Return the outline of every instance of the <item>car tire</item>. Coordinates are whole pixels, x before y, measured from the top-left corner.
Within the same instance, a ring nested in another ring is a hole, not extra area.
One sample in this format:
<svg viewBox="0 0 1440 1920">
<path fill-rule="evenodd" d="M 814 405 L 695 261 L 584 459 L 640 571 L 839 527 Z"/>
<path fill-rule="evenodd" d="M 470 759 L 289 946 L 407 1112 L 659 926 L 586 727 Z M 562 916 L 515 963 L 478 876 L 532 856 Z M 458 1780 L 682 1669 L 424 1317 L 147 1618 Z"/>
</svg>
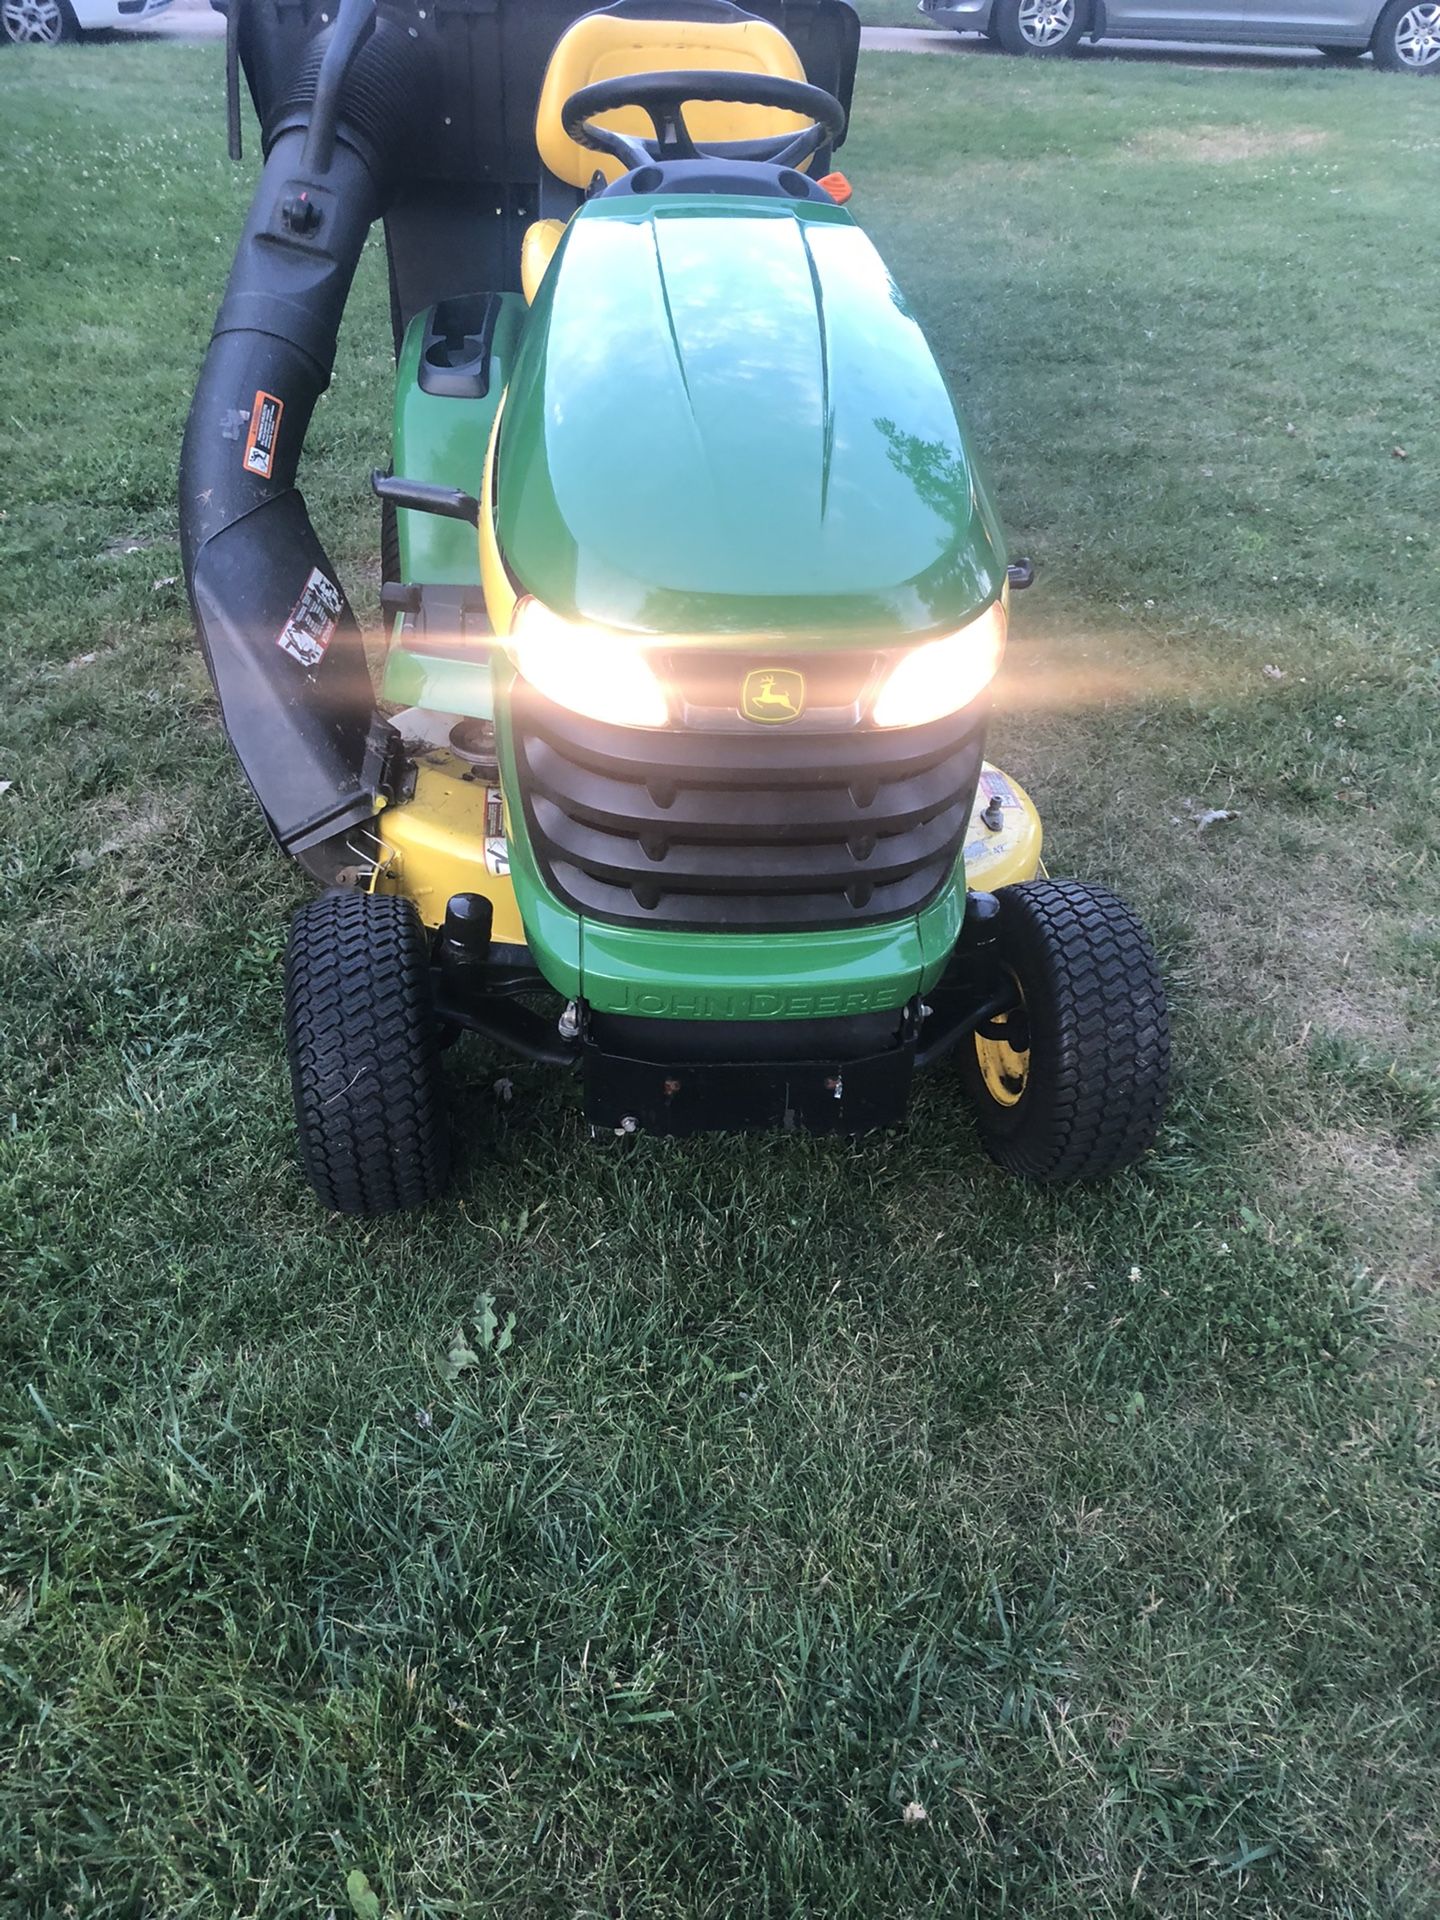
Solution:
<svg viewBox="0 0 1440 1920">
<path fill-rule="evenodd" d="M 1391 0 L 1377 22 L 1372 41 L 1372 50 L 1376 66 L 1387 71 L 1415 75 L 1440 73 L 1440 0 Z"/>
<path fill-rule="evenodd" d="M 962 1047 L 959 1068 L 974 1106 L 981 1140 L 991 1158 L 1007 1171 L 1038 1182 L 1100 1179 L 1130 1165 L 1153 1145 L 1163 1116 L 1169 1082 L 1170 1036 L 1166 995 L 1151 941 L 1126 903 L 1102 887 L 1045 879 L 1006 887 L 997 891 L 996 960 L 1017 989 L 1013 1008 L 983 1023 Z"/>
<path fill-rule="evenodd" d="M 410 901 L 338 887 L 300 909 L 293 923 L 285 965 L 286 1038 L 302 1166 L 320 1201 L 334 1212 L 379 1216 L 427 1204 L 442 1192 L 448 1175 L 449 1145 L 440 1068 L 440 1032 L 433 1005 L 427 936 Z"/>
<path fill-rule="evenodd" d="M 68 0 L 0 0 L 0 41 L 16 44 L 52 45 L 77 41 L 80 37 L 79 26 Z"/>
<path fill-rule="evenodd" d="M 991 31 L 1001 47 L 1008 53 L 1036 57 L 1058 57 L 1070 54 L 1088 27 L 1088 0 L 995 0 L 991 18 Z"/>
</svg>

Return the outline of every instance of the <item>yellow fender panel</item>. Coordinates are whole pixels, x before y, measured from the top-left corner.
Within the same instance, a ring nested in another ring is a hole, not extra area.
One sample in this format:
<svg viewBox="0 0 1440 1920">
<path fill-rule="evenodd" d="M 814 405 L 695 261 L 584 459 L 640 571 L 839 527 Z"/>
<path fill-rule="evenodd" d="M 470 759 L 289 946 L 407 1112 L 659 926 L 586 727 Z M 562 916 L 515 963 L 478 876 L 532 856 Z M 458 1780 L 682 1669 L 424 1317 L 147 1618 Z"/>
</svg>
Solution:
<svg viewBox="0 0 1440 1920">
<path fill-rule="evenodd" d="M 527 303 L 532 303 L 565 230 L 566 223 L 558 219 L 551 218 L 535 221 L 527 228 L 522 241 L 521 264 L 522 287 Z"/>
<path fill-rule="evenodd" d="M 966 884 L 970 890 L 992 892 L 1004 886 L 1045 875 L 1041 857 L 1043 830 L 1039 814 L 1026 791 L 1012 778 L 986 761 L 982 770 L 968 829 L 964 853 Z M 1000 825 L 992 829 L 981 816 L 998 800 Z"/>
<path fill-rule="evenodd" d="M 502 394 L 492 427 L 483 474 L 478 530 L 481 583 L 487 611 L 494 633 L 499 637 L 507 636 L 512 624 L 517 595 L 499 550 L 494 521 L 494 481 L 499 438 L 506 400 Z"/>
<path fill-rule="evenodd" d="M 376 892 L 404 895 L 413 901 L 427 927 L 442 924 L 447 901 L 458 891 L 487 895 L 494 907 L 493 939 L 503 944 L 525 944 L 525 933 L 509 874 L 505 815 L 500 788 L 466 776 L 472 769 L 450 752 L 437 748 L 419 759 L 414 797 L 386 808 L 376 822 L 383 849 L 375 886 Z"/>
</svg>

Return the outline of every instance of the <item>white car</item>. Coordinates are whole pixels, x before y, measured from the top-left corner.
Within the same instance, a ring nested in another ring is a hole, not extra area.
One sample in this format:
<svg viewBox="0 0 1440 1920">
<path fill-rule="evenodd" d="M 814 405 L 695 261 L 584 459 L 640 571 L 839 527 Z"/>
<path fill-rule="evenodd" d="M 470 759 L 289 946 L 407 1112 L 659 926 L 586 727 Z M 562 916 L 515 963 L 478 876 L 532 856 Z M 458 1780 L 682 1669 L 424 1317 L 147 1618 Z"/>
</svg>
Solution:
<svg viewBox="0 0 1440 1920">
<path fill-rule="evenodd" d="M 79 38 L 83 33 L 135 24 L 165 10 L 172 0 L 0 0 L 0 39 L 19 44 L 54 44 Z"/>
</svg>

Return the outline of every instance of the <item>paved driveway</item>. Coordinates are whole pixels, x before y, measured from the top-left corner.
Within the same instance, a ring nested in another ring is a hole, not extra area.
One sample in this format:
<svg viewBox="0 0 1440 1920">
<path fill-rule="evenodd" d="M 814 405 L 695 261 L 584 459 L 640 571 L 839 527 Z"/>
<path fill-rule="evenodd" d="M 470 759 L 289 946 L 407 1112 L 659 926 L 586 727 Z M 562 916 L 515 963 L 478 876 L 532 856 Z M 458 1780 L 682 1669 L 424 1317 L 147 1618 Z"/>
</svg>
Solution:
<svg viewBox="0 0 1440 1920">
<path fill-rule="evenodd" d="M 1293 66 L 1317 64 L 1323 57 L 1309 49 L 1258 49 L 1253 47 L 1226 49 L 1190 43 L 1123 40 L 1102 42 L 1098 48 L 1083 46 L 1075 57 L 1082 59 L 1107 58 L 1142 61 L 1158 60 L 1223 67 L 1240 63 L 1257 66 Z M 1007 58 L 995 48 L 977 37 L 927 29 L 866 27 L 862 30 L 861 43 L 866 50 L 917 53 L 946 58 Z M 116 30 L 129 36 L 200 41 L 224 38 L 224 19 L 204 0 L 177 0 L 166 13 L 144 25 Z"/>
</svg>

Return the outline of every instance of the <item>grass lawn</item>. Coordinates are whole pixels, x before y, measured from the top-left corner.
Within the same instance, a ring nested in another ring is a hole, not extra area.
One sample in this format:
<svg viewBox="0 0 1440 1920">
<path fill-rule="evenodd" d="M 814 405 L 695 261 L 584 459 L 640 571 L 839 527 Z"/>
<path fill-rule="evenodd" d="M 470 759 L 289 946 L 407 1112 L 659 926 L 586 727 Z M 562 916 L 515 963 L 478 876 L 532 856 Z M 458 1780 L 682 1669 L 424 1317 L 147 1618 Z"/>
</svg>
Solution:
<svg viewBox="0 0 1440 1920">
<path fill-rule="evenodd" d="M 851 0 L 864 26 L 893 26 L 932 29 L 934 24 L 919 12 L 915 0 Z"/>
<path fill-rule="evenodd" d="M 1041 567 L 1018 618 L 992 750 L 1043 802 L 1052 868 L 1120 886 L 1156 928 L 1177 1006 L 1178 1091 L 1160 1152 L 1104 1190 L 1025 1192 L 985 1164 L 949 1078 L 926 1085 L 906 1135 L 849 1145 L 785 1139 L 591 1146 L 569 1084 L 461 1048 L 457 1095 L 468 1140 L 454 1203 L 414 1220 L 362 1225 L 321 1216 L 295 1170 L 279 1024 L 281 939 L 303 883 L 271 850 L 223 740 L 176 576 L 174 473 L 183 418 L 254 170 L 224 162 L 220 50 L 153 44 L 0 60 L 0 548 L 4 633 L 1 1245 L 7 1245 L 0 1459 L 0 1914 L 18 1916 L 707 1916 L 1134 1915 L 1416 1920 L 1437 1911 L 1435 1249 L 1440 1091 L 1436 707 L 1440 426 L 1431 371 L 1440 274 L 1434 89 L 1373 74 L 866 58 L 846 165 L 869 223 L 955 381 L 1015 540 Z M 372 244 L 306 479 L 316 520 L 373 612 L 375 517 L 364 478 L 388 453 L 384 262 Z M 446 1368 L 459 1329 L 476 1363 Z"/>
<path fill-rule="evenodd" d="M 864 25 L 930 28 L 932 23 L 917 11 L 916 0 L 851 0 Z"/>
</svg>

